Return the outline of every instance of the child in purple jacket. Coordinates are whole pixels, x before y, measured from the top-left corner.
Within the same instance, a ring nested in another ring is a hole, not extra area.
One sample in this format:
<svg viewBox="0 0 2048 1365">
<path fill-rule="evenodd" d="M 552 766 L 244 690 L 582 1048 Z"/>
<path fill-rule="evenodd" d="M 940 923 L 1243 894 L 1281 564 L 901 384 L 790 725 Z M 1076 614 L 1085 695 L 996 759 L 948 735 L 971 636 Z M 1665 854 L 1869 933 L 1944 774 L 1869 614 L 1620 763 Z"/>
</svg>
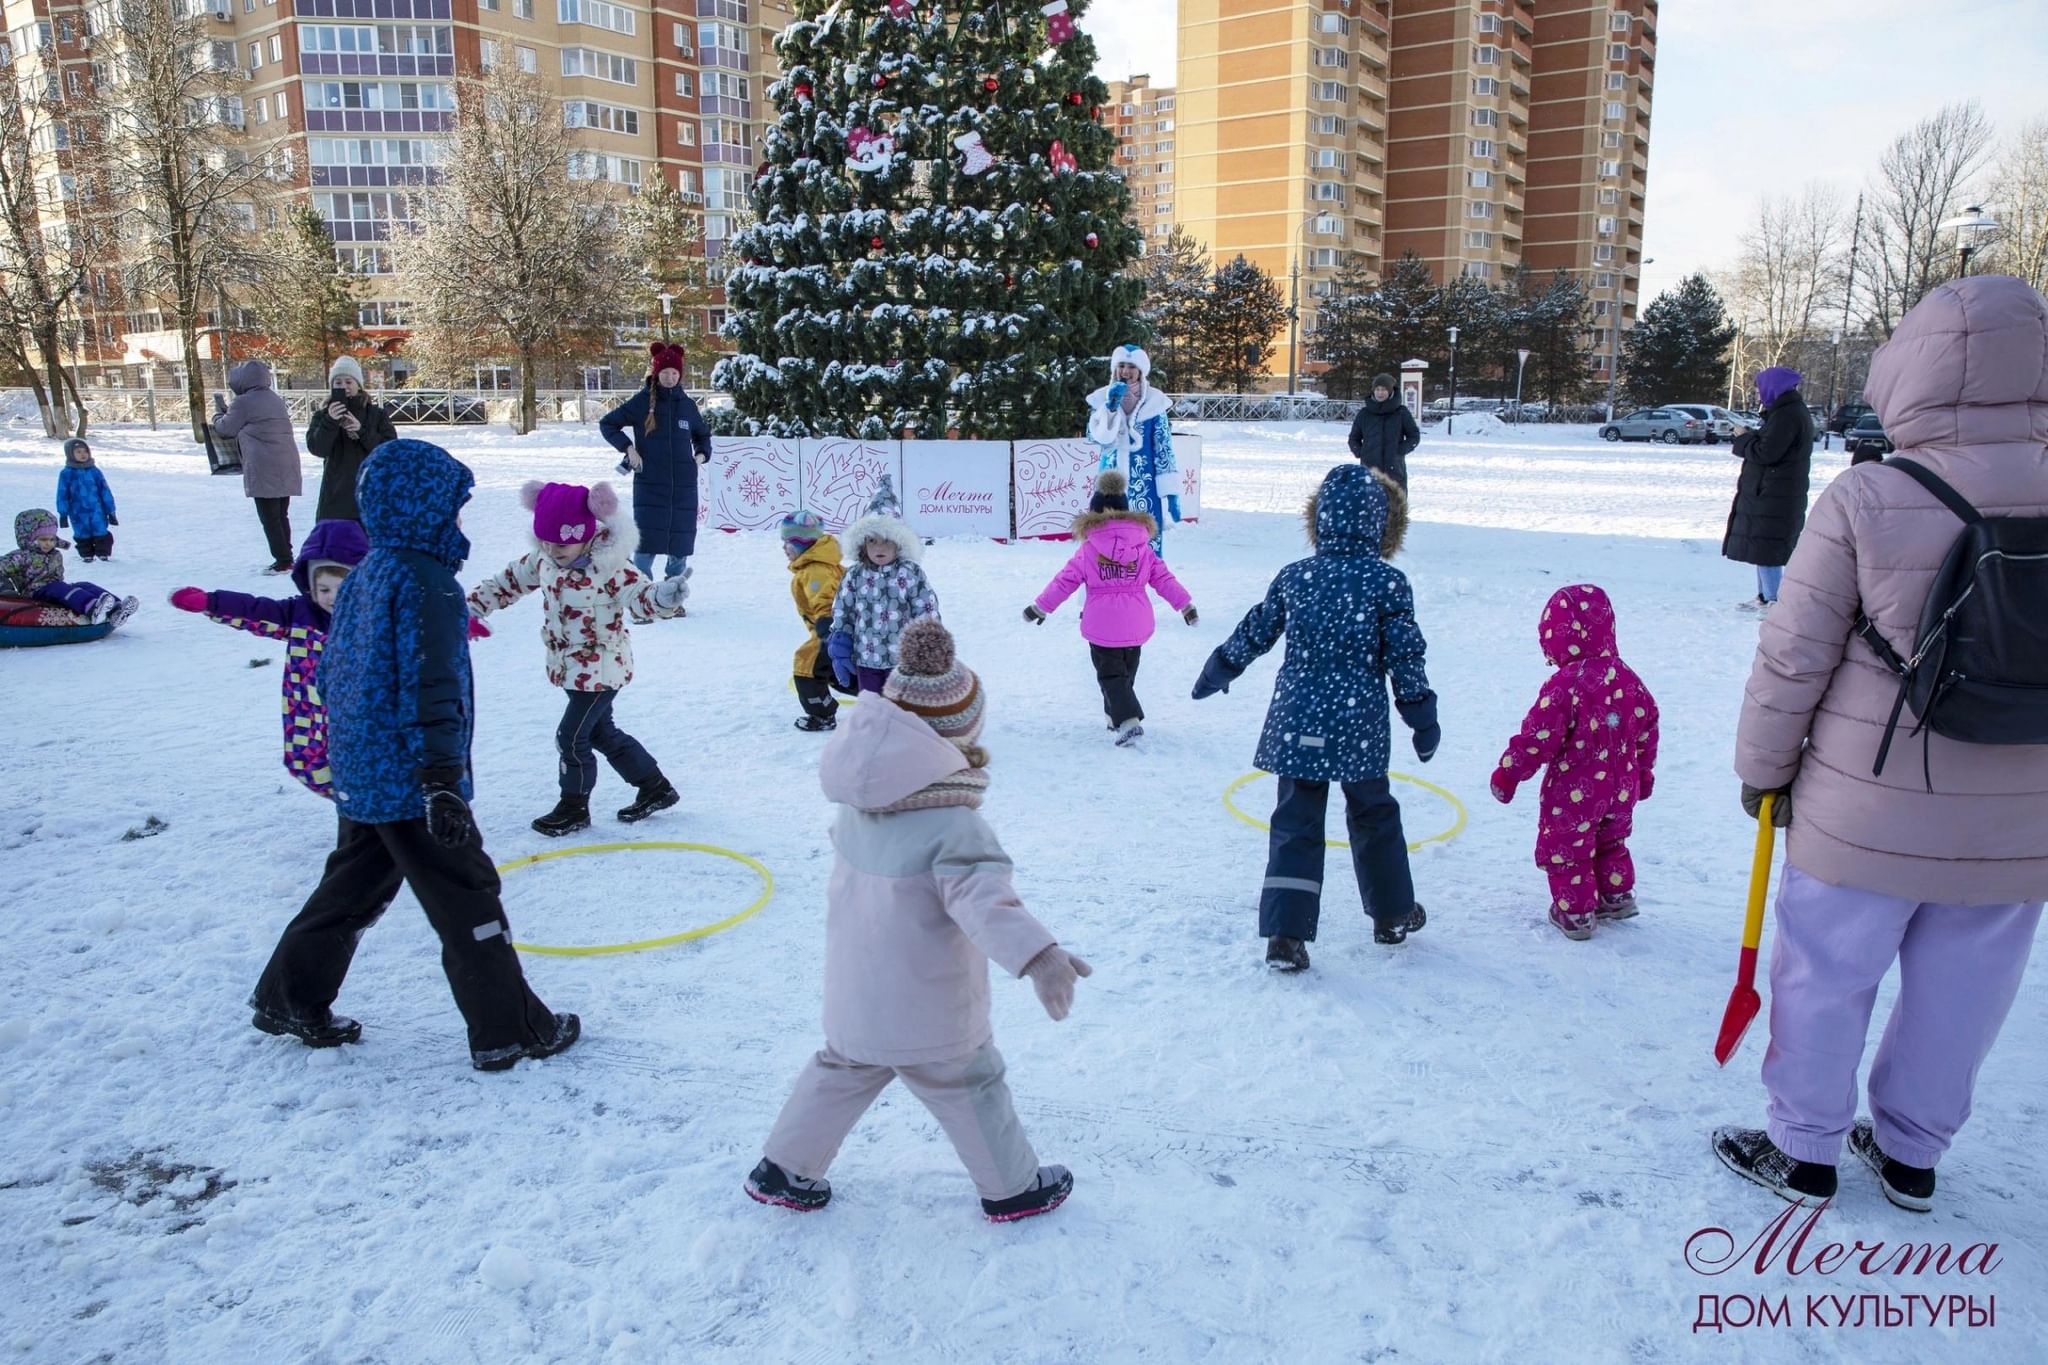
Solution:
<svg viewBox="0 0 2048 1365">
<path fill-rule="evenodd" d="M 291 574 L 300 594 L 281 600 L 224 590 L 210 592 L 194 587 L 180 587 L 169 596 L 172 605 L 261 637 L 287 642 L 287 661 L 283 677 L 284 765 L 294 778 L 314 794 L 331 800 L 332 781 L 327 752 L 327 715 L 315 681 L 331 620 L 331 612 L 342 581 L 369 551 L 360 523 L 330 519 L 317 523 L 303 544 Z"/>
<path fill-rule="evenodd" d="M 64 581 L 62 552 L 71 545 L 59 536 L 58 517 L 48 509 L 32 508 L 18 514 L 13 524 L 18 548 L 0 557 L 0 594 L 32 599 L 63 607 L 89 623 L 110 623 L 117 626 L 128 619 L 139 606 L 136 597 L 121 598 L 94 583 Z"/>
<path fill-rule="evenodd" d="M 1079 545 L 1073 556 L 1022 615 L 1032 624 L 1041 624 L 1078 588 L 1086 588 L 1080 629 L 1089 646 L 1109 723 L 1117 745 L 1125 747 L 1141 736 L 1144 713 L 1133 689 L 1142 647 L 1154 632 L 1154 613 L 1147 589 L 1158 592 L 1193 627 L 1199 620 L 1189 594 L 1150 546 L 1158 526 L 1148 513 L 1130 510 L 1125 474 L 1112 469 L 1101 474 L 1088 511 L 1075 518 L 1071 532 Z"/>
</svg>

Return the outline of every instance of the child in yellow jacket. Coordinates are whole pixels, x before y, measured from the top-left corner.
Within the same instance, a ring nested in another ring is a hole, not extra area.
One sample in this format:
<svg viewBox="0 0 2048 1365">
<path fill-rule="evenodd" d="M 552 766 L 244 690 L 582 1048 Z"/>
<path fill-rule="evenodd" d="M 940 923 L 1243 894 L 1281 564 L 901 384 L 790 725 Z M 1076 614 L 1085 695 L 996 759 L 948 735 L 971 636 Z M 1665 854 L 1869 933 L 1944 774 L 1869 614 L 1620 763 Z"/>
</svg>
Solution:
<svg viewBox="0 0 2048 1365">
<path fill-rule="evenodd" d="M 779 531 L 791 574 L 791 589 L 797 612 L 811 633 L 793 657 L 794 687 L 805 715 L 793 723 L 797 729 L 814 733 L 834 730 L 839 703 L 832 694 L 837 684 L 824 642 L 830 631 L 835 602 L 844 572 L 839 542 L 823 528 L 822 520 L 813 512 L 799 510 L 783 518 Z"/>
</svg>

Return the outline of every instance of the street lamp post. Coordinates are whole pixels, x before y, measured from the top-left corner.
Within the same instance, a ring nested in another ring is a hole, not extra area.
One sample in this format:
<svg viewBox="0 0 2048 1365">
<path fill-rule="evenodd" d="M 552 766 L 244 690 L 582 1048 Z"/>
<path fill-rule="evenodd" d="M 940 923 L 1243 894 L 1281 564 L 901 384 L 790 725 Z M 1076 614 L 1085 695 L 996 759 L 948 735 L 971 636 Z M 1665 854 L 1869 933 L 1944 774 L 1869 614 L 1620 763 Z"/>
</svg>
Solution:
<svg viewBox="0 0 2048 1365">
<path fill-rule="evenodd" d="M 657 295 L 661 307 L 662 317 L 662 338 L 665 343 L 670 339 L 670 321 L 674 296 L 666 292 L 662 292 Z"/>
<path fill-rule="evenodd" d="M 1956 236 L 1959 255 L 1959 275 L 1966 277 L 1969 273 L 1970 260 L 1989 238 L 1997 233 L 2000 225 L 1978 205 L 1969 205 L 1959 214 L 1941 224 L 1942 228 L 1953 231 Z"/>
<path fill-rule="evenodd" d="M 1322 210 L 1312 210 L 1299 221 L 1290 243 L 1290 289 L 1288 313 L 1290 334 L 1289 341 L 1289 365 L 1287 390 L 1290 406 L 1296 389 L 1298 364 L 1300 255 L 1302 250 L 1302 231 L 1310 221 L 1319 216 Z"/>
<path fill-rule="evenodd" d="M 1617 270 L 1612 273 L 1612 292 L 1610 327 L 1609 381 L 1606 405 L 1606 421 L 1614 421 L 1619 366 L 1620 298 L 1625 272 Z M 1646 258 L 1639 265 L 1639 270 L 1655 263 L 1655 258 Z"/>
<path fill-rule="evenodd" d="M 1451 326 L 1448 330 L 1450 347 L 1449 370 L 1449 408 L 1446 415 L 1446 435 L 1454 434 L 1454 421 L 1457 408 L 1456 371 L 1456 361 L 1459 327 Z"/>
<path fill-rule="evenodd" d="M 1522 415 L 1523 375 L 1527 360 L 1531 352 L 1526 347 L 1517 350 L 1518 359 L 1517 382 L 1514 413 L 1515 426 L 1521 425 Z"/>
</svg>

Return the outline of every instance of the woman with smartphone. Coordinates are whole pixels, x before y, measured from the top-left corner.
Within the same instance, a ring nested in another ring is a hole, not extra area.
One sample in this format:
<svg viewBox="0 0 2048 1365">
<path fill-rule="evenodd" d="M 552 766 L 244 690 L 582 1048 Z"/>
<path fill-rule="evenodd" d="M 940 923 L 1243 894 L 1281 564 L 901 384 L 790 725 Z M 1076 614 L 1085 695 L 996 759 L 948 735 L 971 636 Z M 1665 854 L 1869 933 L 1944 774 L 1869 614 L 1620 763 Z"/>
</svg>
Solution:
<svg viewBox="0 0 2048 1365">
<path fill-rule="evenodd" d="M 364 461 L 380 445 L 397 437 L 388 412 L 371 401 L 365 389 L 363 371 L 358 361 L 346 354 L 334 361 L 329 372 L 331 390 L 326 404 L 315 412 L 307 432 L 307 449 L 324 463 L 316 510 L 316 520 L 360 521 L 356 495 L 357 477 Z"/>
</svg>

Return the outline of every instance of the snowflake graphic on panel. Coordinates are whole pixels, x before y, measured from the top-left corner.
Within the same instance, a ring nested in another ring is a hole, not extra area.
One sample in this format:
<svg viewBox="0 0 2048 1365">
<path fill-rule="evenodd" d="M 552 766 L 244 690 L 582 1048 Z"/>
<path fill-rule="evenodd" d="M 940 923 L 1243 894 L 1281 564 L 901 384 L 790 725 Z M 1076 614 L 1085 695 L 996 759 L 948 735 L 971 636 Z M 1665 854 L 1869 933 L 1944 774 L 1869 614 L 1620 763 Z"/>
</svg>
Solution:
<svg viewBox="0 0 2048 1365">
<path fill-rule="evenodd" d="M 766 480 L 756 471 L 751 471 L 741 480 L 740 491 L 743 499 L 750 504 L 757 505 L 765 501 L 768 491 Z"/>
</svg>

